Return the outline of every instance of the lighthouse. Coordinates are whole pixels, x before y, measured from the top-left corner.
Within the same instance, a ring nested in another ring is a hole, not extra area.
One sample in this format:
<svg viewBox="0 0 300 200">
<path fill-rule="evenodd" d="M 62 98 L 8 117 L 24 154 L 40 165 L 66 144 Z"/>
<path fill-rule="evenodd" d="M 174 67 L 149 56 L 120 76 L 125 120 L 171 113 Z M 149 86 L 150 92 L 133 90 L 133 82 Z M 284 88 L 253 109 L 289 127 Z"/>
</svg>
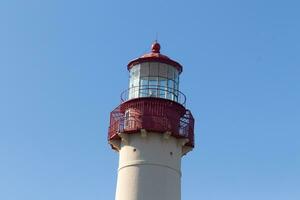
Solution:
<svg viewBox="0 0 300 200">
<path fill-rule="evenodd" d="M 121 104 L 110 113 L 110 121 L 108 135 L 108 141 L 112 148 L 119 153 L 119 162 L 115 200 L 181 200 L 181 158 L 194 148 L 194 119 L 190 110 L 186 109 L 186 96 L 179 90 L 180 76 L 183 70 L 182 65 L 169 57 L 160 53 L 160 43 L 154 42 L 151 47 L 151 52 L 129 62 L 127 66 L 129 73 L 129 87 L 121 95 Z"/>
</svg>

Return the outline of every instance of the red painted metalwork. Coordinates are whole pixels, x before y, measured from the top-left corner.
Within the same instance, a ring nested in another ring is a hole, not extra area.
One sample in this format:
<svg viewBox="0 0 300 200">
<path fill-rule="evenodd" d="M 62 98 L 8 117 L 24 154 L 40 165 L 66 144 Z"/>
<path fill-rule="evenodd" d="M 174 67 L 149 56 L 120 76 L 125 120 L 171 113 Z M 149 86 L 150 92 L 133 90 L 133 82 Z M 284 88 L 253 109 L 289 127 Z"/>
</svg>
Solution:
<svg viewBox="0 0 300 200">
<path fill-rule="evenodd" d="M 151 47 L 151 51 L 154 53 L 160 53 L 160 48 L 161 48 L 159 43 L 155 42 L 156 43 L 153 43 Z"/>
<path fill-rule="evenodd" d="M 130 100 L 123 103 L 111 112 L 110 117 L 110 122 L 108 138 L 110 140 L 120 139 L 117 133 L 125 133 L 130 134 L 137 133 L 144 129 L 150 132 L 154 132 L 161 133 L 170 132 L 171 135 L 177 138 L 187 138 L 188 142 L 186 146 L 194 147 L 194 119 L 190 111 L 185 109 L 185 107 L 178 103 L 170 100 L 158 98 L 147 97 L 143 98 L 139 98 Z M 127 115 L 124 113 L 129 113 Z"/>
<path fill-rule="evenodd" d="M 129 63 L 127 66 L 128 70 L 129 70 L 135 65 L 146 62 L 158 62 L 168 64 L 174 66 L 179 72 L 180 73 L 182 72 L 182 68 L 181 64 L 160 53 L 160 47 L 159 43 L 155 42 L 152 46 L 151 52 L 140 57 L 129 62 Z"/>
</svg>

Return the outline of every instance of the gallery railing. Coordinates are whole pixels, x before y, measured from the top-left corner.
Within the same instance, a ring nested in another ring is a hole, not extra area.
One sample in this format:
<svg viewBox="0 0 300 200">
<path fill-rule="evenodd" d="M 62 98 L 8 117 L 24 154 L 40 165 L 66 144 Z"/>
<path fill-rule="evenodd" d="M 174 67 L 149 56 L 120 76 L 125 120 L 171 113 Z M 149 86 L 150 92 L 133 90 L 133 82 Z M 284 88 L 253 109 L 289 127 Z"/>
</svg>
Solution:
<svg viewBox="0 0 300 200">
<path fill-rule="evenodd" d="M 141 85 L 143 86 L 138 86 L 132 87 L 126 90 L 121 93 L 121 101 L 124 102 L 131 99 L 146 97 L 151 97 L 167 99 L 174 101 L 181 104 L 185 107 L 186 102 L 186 98 L 184 94 L 178 90 L 171 88 L 154 85 Z"/>
<path fill-rule="evenodd" d="M 189 110 L 185 110 L 185 112 L 182 116 L 178 117 L 173 117 L 172 115 L 168 114 L 166 109 L 160 109 L 163 107 L 156 102 L 157 107 L 151 107 L 152 111 L 151 114 L 146 114 L 151 112 L 146 111 L 149 107 L 149 103 L 147 102 L 145 103 L 140 103 L 138 106 L 138 111 L 144 111 L 137 116 L 125 116 L 124 112 L 121 108 L 122 104 L 112 111 L 110 117 L 110 124 L 108 136 L 108 140 L 115 139 L 120 139 L 118 135 L 120 133 L 135 133 L 143 129 L 156 132 L 163 133 L 169 132 L 173 136 L 177 138 L 187 138 L 188 140 L 187 146 L 194 147 L 194 119 L 191 112 Z M 161 104 L 165 104 L 162 101 Z"/>
</svg>

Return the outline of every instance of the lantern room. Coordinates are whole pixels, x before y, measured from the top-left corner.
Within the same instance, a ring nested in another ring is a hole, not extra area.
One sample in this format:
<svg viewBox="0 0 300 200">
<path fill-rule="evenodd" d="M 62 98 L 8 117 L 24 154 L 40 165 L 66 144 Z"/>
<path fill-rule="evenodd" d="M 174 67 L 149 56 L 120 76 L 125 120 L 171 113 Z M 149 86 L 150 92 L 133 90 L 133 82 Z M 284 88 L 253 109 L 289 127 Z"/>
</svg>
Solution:
<svg viewBox="0 0 300 200">
<path fill-rule="evenodd" d="M 167 99 L 178 102 L 184 104 L 185 102 L 185 98 L 183 94 L 179 91 L 179 75 L 183 69 L 180 64 L 161 54 L 160 53 L 160 47 L 159 43 L 155 42 L 152 46 L 151 53 L 145 55 L 137 59 L 132 61 L 128 64 L 129 76 L 129 89 L 123 93 L 122 98 L 126 100 L 143 97 L 154 97 Z"/>
</svg>

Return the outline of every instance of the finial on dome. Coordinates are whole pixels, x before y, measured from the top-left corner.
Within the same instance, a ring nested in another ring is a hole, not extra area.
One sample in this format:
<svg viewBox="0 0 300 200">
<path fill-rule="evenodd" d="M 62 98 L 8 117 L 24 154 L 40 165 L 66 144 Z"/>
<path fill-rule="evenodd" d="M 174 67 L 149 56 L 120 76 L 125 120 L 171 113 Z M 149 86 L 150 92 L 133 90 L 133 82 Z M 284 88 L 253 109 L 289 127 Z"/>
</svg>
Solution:
<svg viewBox="0 0 300 200">
<path fill-rule="evenodd" d="M 151 51 L 154 53 L 160 53 L 160 44 L 156 41 L 152 44 L 151 49 Z"/>
</svg>

